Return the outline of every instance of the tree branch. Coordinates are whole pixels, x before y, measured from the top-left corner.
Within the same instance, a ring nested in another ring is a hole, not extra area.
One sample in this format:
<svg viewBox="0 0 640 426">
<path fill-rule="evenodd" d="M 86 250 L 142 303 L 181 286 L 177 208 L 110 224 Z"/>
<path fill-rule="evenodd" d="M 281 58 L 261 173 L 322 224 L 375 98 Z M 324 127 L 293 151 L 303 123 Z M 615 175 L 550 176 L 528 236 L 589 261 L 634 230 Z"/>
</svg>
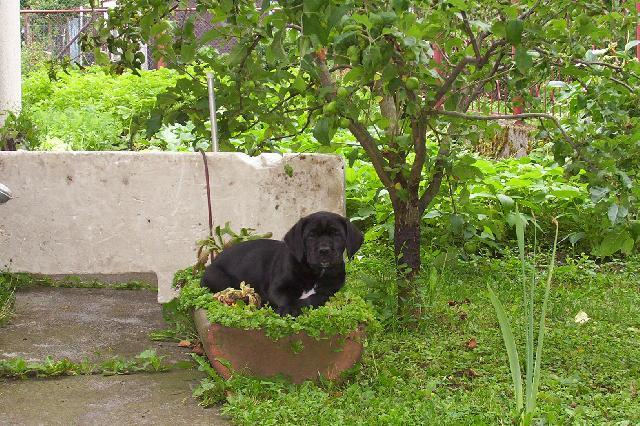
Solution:
<svg viewBox="0 0 640 426">
<path fill-rule="evenodd" d="M 561 126 L 557 118 L 550 114 L 542 113 L 526 113 L 507 115 L 504 114 L 488 115 L 468 114 L 455 111 L 434 110 L 429 112 L 431 115 L 441 115 L 453 117 L 470 120 L 481 120 L 485 121 L 496 120 L 515 120 L 531 118 L 544 118 L 553 121 L 555 125 L 569 144 L 576 150 L 578 149 L 577 145 L 574 141 L 565 131 Z"/>
<path fill-rule="evenodd" d="M 438 133 L 434 128 L 430 126 L 439 144 L 439 151 L 435 162 L 433 175 L 431 181 L 420 198 L 419 203 L 420 214 L 421 216 L 439 192 L 444 174 L 445 170 L 445 161 L 449 154 L 449 143 L 439 138 Z"/>
<path fill-rule="evenodd" d="M 467 65 L 478 61 L 474 57 L 465 56 L 456 66 L 440 88 L 436 94 L 434 99 L 428 107 L 428 109 L 432 109 L 449 90 L 454 82 Z"/>
<path fill-rule="evenodd" d="M 492 69 L 487 77 L 477 82 L 475 86 L 470 95 L 466 98 L 462 104 L 460 109 L 465 112 L 467 111 L 471 104 L 484 90 L 484 86 L 485 82 L 493 78 L 498 70 L 502 60 L 504 56 L 504 51 L 501 51 Z"/>
<path fill-rule="evenodd" d="M 470 43 L 471 43 L 477 59 L 478 61 L 481 60 L 482 55 L 481 55 L 478 43 L 476 39 L 470 26 L 466 12 L 461 11 L 461 15 L 463 19 L 463 25 L 465 30 L 470 38 Z"/>
<path fill-rule="evenodd" d="M 426 159 L 426 130 L 424 124 L 425 120 L 421 117 L 417 117 L 411 120 L 411 124 L 412 138 L 414 143 L 415 157 L 410 171 L 409 180 L 409 184 L 414 186 L 414 188 L 409 188 L 412 194 L 414 189 L 417 194 L 423 167 Z"/>
<path fill-rule="evenodd" d="M 389 193 L 392 202 L 395 206 L 399 201 L 394 184 L 389 174 L 386 169 L 388 165 L 377 145 L 376 141 L 362 124 L 356 120 L 350 119 L 351 122 L 349 128 L 351 132 L 362 146 L 369 157 L 379 178 Z M 315 54 L 314 58 L 319 72 L 318 77 L 322 86 L 331 89 L 330 96 L 336 97 L 336 89 L 329 70 L 326 64 L 326 59 L 321 55 Z"/>
</svg>

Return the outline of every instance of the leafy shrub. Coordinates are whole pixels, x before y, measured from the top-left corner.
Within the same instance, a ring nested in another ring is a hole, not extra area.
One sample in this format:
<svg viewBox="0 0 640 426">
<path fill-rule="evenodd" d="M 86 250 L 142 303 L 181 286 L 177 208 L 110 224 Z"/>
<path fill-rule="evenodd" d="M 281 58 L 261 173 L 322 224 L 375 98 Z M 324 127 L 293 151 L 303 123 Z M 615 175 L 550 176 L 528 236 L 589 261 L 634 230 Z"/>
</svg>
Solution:
<svg viewBox="0 0 640 426">
<path fill-rule="evenodd" d="M 303 314 L 295 318 L 289 316 L 281 317 L 270 306 L 257 309 L 239 303 L 229 306 L 214 299 L 212 293 L 206 288 L 201 287 L 199 282 L 201 273 L 189 268 L 177 273 L 174 282 L 186 282 L 180 292 L 178 305 L 180 310 L 187 311 L 198 308 L 206 309 L 208 318 L 212 323 L 216 323 L 231 327 L 247 329 L 264 329 L 266 335 L 275 340 L 282 337 L 302 332 L 317 338 L 339 334 L 347 334 L 357 329 L 360 324 L 373 324 L 375 320 L 372 310 L 360 297 L 343 290 L 338 292 L 323 306 L 313 309 L 303 310 Z"/>
<path fill-rule="evenodd" d="M 191 121 L 184 124 L 177 123 L 168 125 L 164 124 L 156 134 L 148 141 L 148 149 L 157 149 L 165 151 L 171 151 L 184 152 L 195 151 L 199 149 L 208 150 L 210 145 L 209 141 L 200 137 L 194 132 L 195 126 Z M 145 144 L 141 141 L 140 146 Z"/>
<path fill-rule="evenodd" d="M 592 191 L 578 177 L 567 178 L 562 167 L 555 162 L 545 146 L 526 157 L 515 159 L 490 160 L 469 152 L 461 152 L 455 157 L 450 178 L 445 180 L 440 194 L 423 216 L 423 237 L 434 252 L 446 252 L 448 247 L 454 247 L 454 253 L 469 254 L 485 251 L 500 252 L 515 241 L 515 233 L 508 225 L 513 223 L 513 212 L 516 201 L 530 221 L 534 215 L 538 220 L 540 244 L 551 247 L 553 232 L 549 224 L 552 217 L 559 217 L 561 237 L 559 249 L 591 253 L 597 256 L 609 256 L 620 251 L 629 253 L 635 240 L 640 240 L 640 225 L 633 221 L 630 213 L 607 221 L 593 218 L 606 218 L 609 204 L 597 202 Z M 345 171 L 347 190 L 347 207 L 350 217 L 366 230 L 368 239 L 393 239 L 393 213 L 390 201 L 369 162 L 358 159 Z"/>
<path fill-rule="evenodd" d="M 92 67 L 85 69 L 48 70 L 42 67 L 28 74 L 23 80 L 23 111 L 21 115 L 26 115 L 36 128 L 36 134 L 27 138 L 26 147 L 32 149 L 83 150 L 119 150 L 134 146 L 141 138 L 142 134 L 139 129 L 149 117 L 151 110 L 155 104 L 157 95 L 177 80 L 177 74 L 173 71 L 166 69 L 154 71 L 141 71 L 140 77 L 129 73 L 114 75 L 105 72 L 99 67 Z"/>
</svg>

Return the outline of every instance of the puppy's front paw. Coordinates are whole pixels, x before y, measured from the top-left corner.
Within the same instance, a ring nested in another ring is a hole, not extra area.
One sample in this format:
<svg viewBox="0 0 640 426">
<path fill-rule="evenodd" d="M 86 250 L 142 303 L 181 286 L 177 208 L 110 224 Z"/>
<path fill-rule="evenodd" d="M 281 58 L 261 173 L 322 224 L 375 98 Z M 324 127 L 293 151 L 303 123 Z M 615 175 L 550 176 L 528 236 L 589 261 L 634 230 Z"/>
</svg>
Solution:
<svg viewBox="0 0 640 426">
<path fill-rule="evenodd" d="M 294 317 L 296 317 L 300 315 L 301 311 L 299 307 L 290 305 L 286 305 L 288 306 L 281 306 L 275 311 L 281 316 L 290 315 Z"/>
</svg>

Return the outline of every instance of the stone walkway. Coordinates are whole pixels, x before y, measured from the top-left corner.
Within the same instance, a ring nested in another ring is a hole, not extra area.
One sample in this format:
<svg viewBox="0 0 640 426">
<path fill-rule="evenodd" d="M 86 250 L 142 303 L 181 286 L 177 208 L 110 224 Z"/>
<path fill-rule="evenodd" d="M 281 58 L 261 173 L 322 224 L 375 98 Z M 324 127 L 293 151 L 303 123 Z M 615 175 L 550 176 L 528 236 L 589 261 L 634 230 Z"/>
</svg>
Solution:
<svg viewBox="0 0 640 426">
<path fill-rule="evenodd" d="M 30 361 L 41 361 L 47 356 L 57 359 L 67 358 L 76 362 L 86 359 L 98 363 L 116 356 L 130 358 L 147 349 L 154 349 L 158 354 L 166 357 L 163 362 L 172 363 L 189 359 L 187 351 L 173 343 L 149 341 L 148 333 L 165 327 L 156 293 L 145 290 L 125 290 L 33 287 L 19 291 L 16 296 L 16 313 L 9 323 L 0 329 L 0 358 L 22 357 Z M 43 379 L 12 380 L 0 378 L 0 424 L 32 425 L 37 424 L 87 424 L 228 425 L 215 409 L 203 409 L 191 395 L 192 390 L 203 376 L 198 370 L 174 368 L 164 373 L 140 373 L 108 377 L 99 375 Z"/>
</svg>

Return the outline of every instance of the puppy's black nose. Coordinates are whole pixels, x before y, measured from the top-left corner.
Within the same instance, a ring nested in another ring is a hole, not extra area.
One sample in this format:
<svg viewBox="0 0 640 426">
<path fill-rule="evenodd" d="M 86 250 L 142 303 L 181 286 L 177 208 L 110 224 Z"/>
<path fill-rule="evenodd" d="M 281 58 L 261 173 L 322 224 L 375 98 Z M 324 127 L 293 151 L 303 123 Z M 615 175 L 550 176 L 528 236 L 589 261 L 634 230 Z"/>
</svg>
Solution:
<svg viewBox="0 0 640 426">
<path fill-rule="evenodd" d="M 324 247 L 319 247 L 318 252 L 321 255 L 326 255 L 330 254 L 330 250 L 331 251 L 329 247 L 323 246 Z"/>
</svg>

